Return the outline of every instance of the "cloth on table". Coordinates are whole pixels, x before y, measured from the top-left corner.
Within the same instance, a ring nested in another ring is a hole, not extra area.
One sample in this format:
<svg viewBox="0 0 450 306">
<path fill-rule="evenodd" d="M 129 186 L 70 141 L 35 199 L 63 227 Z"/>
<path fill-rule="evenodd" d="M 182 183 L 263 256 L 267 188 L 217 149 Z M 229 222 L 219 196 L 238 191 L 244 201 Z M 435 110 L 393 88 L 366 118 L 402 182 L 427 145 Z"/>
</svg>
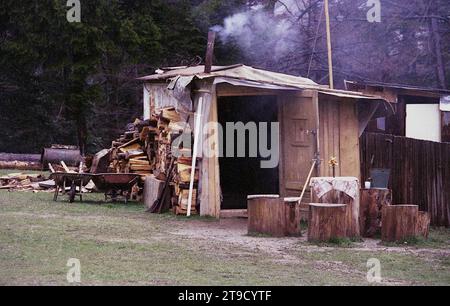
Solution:
<svg viewBox="0 0 450 306">
<path fill-rule="evenodd" d="M 312 178 L 310 185 L 313 191 L 319 199 L 326 195 L 328 193 L 334 190 L 340 191 L 346 194 L 355 200 L 359 194 L 359 180 L 354 177 L 335 177 L 337 178 L 329 177 L 320 177 L 318 178 Z"/>
</svg>

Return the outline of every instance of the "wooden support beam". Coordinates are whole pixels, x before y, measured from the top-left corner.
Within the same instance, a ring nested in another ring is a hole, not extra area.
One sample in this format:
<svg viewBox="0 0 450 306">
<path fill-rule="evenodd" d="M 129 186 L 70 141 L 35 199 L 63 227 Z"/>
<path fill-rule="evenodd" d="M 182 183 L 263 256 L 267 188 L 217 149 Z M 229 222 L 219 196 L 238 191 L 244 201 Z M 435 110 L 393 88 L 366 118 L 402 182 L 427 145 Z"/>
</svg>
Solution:
<svg viewBox="0 0 450 306">
<path fill-rule="evenodd" d="M 327 41 L 328 57 L 329 71 L 329 75 L 330 89 L 334 89 L 333 65 L 332 54 L 331 33 L 330 19 L 329 10 L 329 0 L 325 0 L 325 9 L 326 23 Z"/>
</svg>

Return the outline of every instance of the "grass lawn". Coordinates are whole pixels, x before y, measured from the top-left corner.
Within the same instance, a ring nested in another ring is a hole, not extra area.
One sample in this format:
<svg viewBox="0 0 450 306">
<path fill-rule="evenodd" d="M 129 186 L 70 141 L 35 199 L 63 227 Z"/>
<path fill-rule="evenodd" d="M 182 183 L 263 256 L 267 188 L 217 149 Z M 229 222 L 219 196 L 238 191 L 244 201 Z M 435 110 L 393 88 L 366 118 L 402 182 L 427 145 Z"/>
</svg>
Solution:
<svg viewBox="0 0 450 306">
<path fill-rule="evenodd" d="M 87 203 L 69 204 L 63 199 L 55 204 L 50 193 L 32 193 L 0 191 L 0 285 L 68 285 L 66 278 L 69 269 L 66 265 L 70 257 L 81 261 L 82 285 L 311 285 L 367 285 L 367 262 L 371 257 L 381 260 L 383 285 L 450 285 L 450 233 L 449 229 L 433 230 L 430 242 L 416 246 L 384 246 L 371 242 L 356 243 L 349 247 L 323 247 L 308 244 L 304 239 L 278 239 L 267 237 L 253 237 L 246 235 L 246 220 L 215 220 L 196 218 L 190 220 L 169 215 L 150 215 L 145 213 L 142 205 L 103 204 L 101 195 L 91 194 L 85 196 Z"/>
</svg>

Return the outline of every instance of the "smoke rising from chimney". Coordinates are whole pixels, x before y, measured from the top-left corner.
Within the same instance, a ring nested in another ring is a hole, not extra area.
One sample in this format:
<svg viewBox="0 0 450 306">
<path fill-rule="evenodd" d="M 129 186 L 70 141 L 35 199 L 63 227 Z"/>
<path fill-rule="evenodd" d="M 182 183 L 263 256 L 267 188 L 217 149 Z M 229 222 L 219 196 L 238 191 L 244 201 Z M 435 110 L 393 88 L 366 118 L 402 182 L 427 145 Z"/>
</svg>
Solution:
<svg viewBox="0 0 450 306">
<path fill-rule="evenodd" d="M 291 9 L 287 6 L 277 4 L 272 12 L 267 10 L 261 5 L 254 6 L 244 11 L 225 18 L 223 25 L 217 25 L 211 29 L 217 32 L 220 39 L 224 44 L 234 43 L 239 47 L 246 57 L 256 60 L 266 60 L 278 61 L 295 49 L 296 41 L 299 36 L 299 28 L 295 16 L 299 9 L 297 5 Z M 285 2 L 288 3 L 295 3 L 295 0 Z"/>
</svg>

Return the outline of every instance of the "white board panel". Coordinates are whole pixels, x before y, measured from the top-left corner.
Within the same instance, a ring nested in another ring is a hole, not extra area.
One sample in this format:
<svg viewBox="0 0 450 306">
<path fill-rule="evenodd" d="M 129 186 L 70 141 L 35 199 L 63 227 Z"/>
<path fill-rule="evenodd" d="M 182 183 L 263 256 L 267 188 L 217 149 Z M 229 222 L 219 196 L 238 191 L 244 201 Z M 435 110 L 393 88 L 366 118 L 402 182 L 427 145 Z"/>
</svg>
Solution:
<svg viewBox="0 0 450 306">
<path fill-rule="evenodd" d="M 440 108 L 439 104 L 407 104 L 406 129 L 406 137 L 415 139 L 431 141 L 437 142 L 441 142 L 441 115 Z"/>
</svg>

